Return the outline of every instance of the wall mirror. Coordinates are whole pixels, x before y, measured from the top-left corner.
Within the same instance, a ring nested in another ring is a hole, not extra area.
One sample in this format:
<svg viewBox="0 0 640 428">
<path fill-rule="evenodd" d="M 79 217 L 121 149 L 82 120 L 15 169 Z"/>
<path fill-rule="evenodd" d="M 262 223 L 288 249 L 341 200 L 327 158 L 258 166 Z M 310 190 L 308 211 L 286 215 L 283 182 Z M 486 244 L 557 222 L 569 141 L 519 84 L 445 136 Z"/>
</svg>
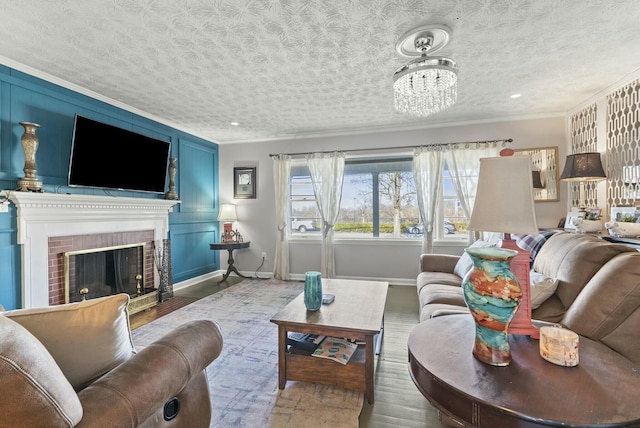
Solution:
<svg viewBox="0 0 640 428">
<path fill-rule="evenodd" d="M 558 161 L 558 147 L 544 147 L 542 148 L 520 149 L 514 149 L 514 156 L 531 156 L 532 162 L 532 175 L 534 183 L 534 201 L 539 202 L 546 202 L 559 201 Z"/>
</svg>

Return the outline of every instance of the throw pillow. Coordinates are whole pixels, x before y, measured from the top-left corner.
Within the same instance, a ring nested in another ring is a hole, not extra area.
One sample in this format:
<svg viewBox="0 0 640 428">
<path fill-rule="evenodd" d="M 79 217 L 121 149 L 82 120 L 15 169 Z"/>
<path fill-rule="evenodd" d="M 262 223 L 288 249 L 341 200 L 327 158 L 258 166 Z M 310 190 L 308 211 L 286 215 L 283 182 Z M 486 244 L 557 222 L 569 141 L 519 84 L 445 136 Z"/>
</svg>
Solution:
<svg viewBox="0 0 640 428">
<path fill-rule="evenodd" d="M 531 308 L 534 309 L 538 308 L 541 304 L 554 294 L 558 285 L 558 279 L 549 278 L 542 274 L 531 270 L 530 274 L 531 300 Z"/>
<path fill-rule="evenodd" d="M 58 427 L 74 427 L 82 420 L 83 411 L 82 406 L 74 390 L 48 351 L 35 337 L 19 324 L 0 314 L 0 380 L 0 397 L 0 415 L 2 415 L 1 426 Z"/>
<path fill-rule="evenodd" d="M 80 390 L 102 375 L 131 357 L 135 351 L 130 332 L 128 309 L 129 297 L 126 293 L 101 298 L 91 299 L 86 301 L 41 308 L 24 309 L 6 312 L 5 315 L 23 326 L 30 332 L 45 346 L 76 391 Z"/>
<path fill-rule="evenodd" d="M 453 273 L 457 275 L 462 278 L 471 270 L 473 266 L 473 262 L 470 255 L 468 253 L 464 252 L 459 259 L 454 268 Z M 498 242 L 489 242 L 482 240 L 478 240 L 471 244 L 468 248 L 475 247 L 495 247 Z"/>
<path fill-rule="evenodd" d="M 529 251 L 532 263 L 540 249 L 546 241 L 545 235 L 539 233 L 531 235 L 527 234 L 512 234 L 511 237 L 515 240 L 517 245 L 525 251 Z"/>
</svg>

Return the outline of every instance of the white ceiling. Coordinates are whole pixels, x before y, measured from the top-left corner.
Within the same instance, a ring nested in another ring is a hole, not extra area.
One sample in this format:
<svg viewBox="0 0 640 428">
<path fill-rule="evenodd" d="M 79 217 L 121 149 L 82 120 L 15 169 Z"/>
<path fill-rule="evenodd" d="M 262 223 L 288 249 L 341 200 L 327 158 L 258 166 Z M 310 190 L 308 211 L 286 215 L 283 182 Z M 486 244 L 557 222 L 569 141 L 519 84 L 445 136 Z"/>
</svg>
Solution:
<svg viewBox="0 0 640 428">
<path fill-rule="evenodd" d="M 563 114 L 640 68 L 640 1 L 629 0 L 253 0 L 0 0 L 0 63 L 53 80 L 167 124 L 218 143 L 258 141 L 433 126 L 440 124 Z M 453 30 L 450 43 L 437 54 L 453 58 L 459 65 L 458 103 L 452 108 L 424 120 L 396 113 L 393 106 L 392 74 L 408 60 L 395 52 L 397 38 L 419 23 L 445 24 Z M 509 98 L 514 92 L 523 94 L 518 100 Z"/>
</svg>

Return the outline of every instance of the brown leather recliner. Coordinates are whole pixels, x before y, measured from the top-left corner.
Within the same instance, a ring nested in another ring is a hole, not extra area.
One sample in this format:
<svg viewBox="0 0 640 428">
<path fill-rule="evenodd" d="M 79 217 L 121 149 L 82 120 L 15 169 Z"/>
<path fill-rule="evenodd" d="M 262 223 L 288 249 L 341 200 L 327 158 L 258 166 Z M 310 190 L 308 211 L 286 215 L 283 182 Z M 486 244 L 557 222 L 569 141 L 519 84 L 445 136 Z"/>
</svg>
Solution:
<svg viewBox="0 0 640 428">
<path fill-rule="evenodd" d="M 131 339 L 127 307 L 129 296 L 122 294 L 73 304 L 9 311 L 0 315 L 0 427 L 156 427 L 169 426 L 210 427 L 211 410 L 206 368 L 222 352 L 223 340 L 219 325 L 209 320 L 191 321 L 177 327 L 162 338 L 136 352 Z"/>
</svg>

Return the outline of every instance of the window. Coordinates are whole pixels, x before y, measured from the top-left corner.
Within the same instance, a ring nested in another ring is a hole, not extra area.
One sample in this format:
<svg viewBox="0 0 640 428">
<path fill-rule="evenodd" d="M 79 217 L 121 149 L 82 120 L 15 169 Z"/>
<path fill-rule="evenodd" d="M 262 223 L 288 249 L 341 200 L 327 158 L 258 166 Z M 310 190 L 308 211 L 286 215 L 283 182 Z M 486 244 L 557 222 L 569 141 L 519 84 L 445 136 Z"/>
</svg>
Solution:
<svg viewBox="0 0 640 428">
<path fill-rule="evenodd" d="M 292 165 L 291 171 L 290 204 L 290 227 L 292 232 L 298 232 L 302 233 L 311 232 L 319 232 L 321 229 L 321 217 L 316 204 L 313 187 L 311 182 L 309 170 L 305 163 L 304 165 Z"/>
<path fill-rule="evenodd" d="M 404 157 L 350 159 L 346 161 L 341 204 L 339 217 L 335 227 L 336 238 L 395 238 L 418 239 L 422 238 L 424 231 L 420 218 L 412 169 L 413 163 L 412 157 Z M 294 160 L 291 165 L 290 212 L 290 229 L 293 234 L 319 234 L 321 227 L 321 219 L 315 202 L 315 198 L 308 168 L 305 160 Z M 445 166 L 443 185 L 443 197 L 437 224 L 443 224 L 435 233 L 435 239 L 451 239 L 466 240 L 466 221 L 452 181 Z"/>
<path fill-rule="evenodd" d="M 463 208 L 456 192 L 455 186 L 447 165 L 445 161 L 443 172 L 443 188 L 442 201 L 440 208 L 439 216 L 443 219 L 444 231 L 446 237 L 451 237 L 455 234 L 458 236 L 466 239 L 468 235 L 467 225 L 468 221 L 464 214 Z M 473 181 L 477 183 L 477 175 L 473 175 Z M 471 177 L 466 176 L 467 179 Z"/>
</svg>

